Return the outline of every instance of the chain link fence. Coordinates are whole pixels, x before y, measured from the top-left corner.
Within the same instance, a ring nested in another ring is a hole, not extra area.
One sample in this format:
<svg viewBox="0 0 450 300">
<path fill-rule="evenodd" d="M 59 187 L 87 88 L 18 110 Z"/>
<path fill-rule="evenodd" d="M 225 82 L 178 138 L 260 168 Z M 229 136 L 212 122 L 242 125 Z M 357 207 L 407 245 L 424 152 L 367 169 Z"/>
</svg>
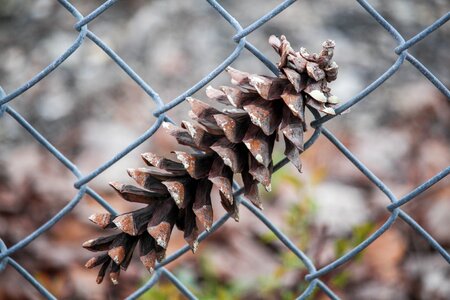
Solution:
<svg viewBox="0 0 450 300">
<path fill-rule="evenodd" d="M 45 232 L 54 226 L 78 204 L 87 193 L 113 215 L 118 213 L 95 191 L 88 184 L 96 177 L 153 135 L 159 128 L 163 121 L 171 121 L 165 114 L 211 81 L 236 59 L 244 51 L 249 51 L 265 64 L 269 70 L 277 75 L 278 69 L 257 48 L 246 40 L 246 36 L 256 30 L 293 4 L 296 0 L 288 0 L 281 3 L 272 10 L 245 28 L 215 0 L 207 0 L 210 6 L 235 29 L 236 34 L 231 37 L 236 44 L 234 51 L 217 67 L 196 84 L 171 101 L 165 104 L 155 90 L 148 84 L 120 57 L 100 38 L 88 29 L 87 25 L 102 13 L 110 9 L 118 0 L 108 0 L 85 17 L 69 1 L 59 0 L 60 4 L 73 15 L 76 22 L 73 28 L 80 33 L 72 45 L 59 57 L 30 80 L 15 90 L 7 94 L 0 88 L 0 118 L 11 117 L 31 134 L 33 138 L 49 151 L 68 169 L 76 176 L 74 187 L 79 190 L 75 197 L 62 209 L 44 224 L 18 243 L 8 247 L 0 240 L 0 272 L 4 270 L 8 265 L 15 269 L 45 297 L 51 299 L 56 299 L 41 283 L 10 256 L 25 247 Z M 158 106 L 153 114 L 157 119 L 149 129 L 131 144 L 89 174 L 82 174 L 74 163 L 67 158 L 42 135 L 20 114 L 6 103 L 17 99 L 22 94 L 35 85 L 58 67 L 81 46 L 87 38 L 103 50 L 126 74 L 133 79 Z M 239 199 L 240 203 L 271 230 L 276 236 L 306 267 L 309 273 L 305 276 L 305 280 L 309 285 L 297 299 L 306 299 L 316 289 L 321 289 L 330 299 L 338 299 L 337 295 L 322 281 L 321 277 L 351 260 L 390 228 L 399 218 L 410 226 L 434 248 L 450 265 L 450 254 L 423 228 L 411 217 L 400 208 L 450 174 L 450 167 L 447 167 L 430 179 L 400 198 L 394 195 L 388 186 L 373 173 L 326 128 L 325 124 L 361 101 L 369 94 L 380 86 L 399 70 L 406 60 L 428 79 L 446 98 L 450 99 L 450 90 L 418 60 L 408 52 L 409 48 L 424 39 L 450 19 L 450 11 L 406 42 L 399 32 L 365 0 L 357 0 L 355 5 L 359 5 L 367 12 L 367 16 L 375 19 L 399 45 L 393 50 L 398 57 L 394 64 L 372 83 L 336 109 L 337 116 L 323 116 L 315 115 L 316 119 L 311 124 L 315 131 L 304 147 L 310 148 L 319 136 L 323 135 L 379 189 L 383 192 L 390 202 L 386 207 L 391 214 L 385 223 L 361 243 L 343 256 L 323 267 L 317 268 L 309 257 L 303 252 L 260 211 L 244 199 Z M 135 299 L 150 289 L 164 276 L 177 287 L 179 291 L 189 299 L 197 299 L 195 295 L 173 274 L 164 267 L 190 250 L 187 244 L 157 265 L 155 273 L 145 284 L 127 298 Z M 210 232 L 201 233 L 200 241 L 206 238 L 226 222 L 230 216 L 226 213 L 213 226 Z M 288 162 L 285 158 L 275 166 L 274 171 L 278 170 Z M 243 190 L 235 184 L 235 195 L 239 196 Z"/>
</svg>

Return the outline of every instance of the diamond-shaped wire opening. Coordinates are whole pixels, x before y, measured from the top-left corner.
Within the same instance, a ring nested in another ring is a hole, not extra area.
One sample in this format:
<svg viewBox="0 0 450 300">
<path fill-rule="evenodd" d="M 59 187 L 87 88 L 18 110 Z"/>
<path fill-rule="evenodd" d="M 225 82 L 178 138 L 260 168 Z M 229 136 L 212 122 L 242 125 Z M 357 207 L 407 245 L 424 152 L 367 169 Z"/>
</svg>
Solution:
<svg viewBox="0 0 450 300">
<path fill-rule="evenodd" d="M 85 30 L 83 30 L 73 37 L 74 41 L 63 41 L 59 40 L 58 43 L 60 47 L 55 51 L 53 46 L 50 50 L 53 52 L 46 62 L 43 62 L 43 66 L 38 68 L 37 70 L 33 70 L 33 75 L 28 78 L 26 82 L 17 87 L 11 88 L 6 96 L 0 101 L 0 105 L 4 104 L 12 100 L 21 95 L 42 80 L 59 66 L 79 48 L 85 35 Z M 41 46 L 43 48 L 37 50 L 36 55 L 39 60 L 41 56 L 49 53 L 49 49 L 45 48 L 44 42 Z M 12 64 L 16 61 L 17 57 L 11 60 Z M 52 38 L 58 39 L 58 35 L 57 35 Z M 26 68 L 25 64 L 22 68 Z M 66 46 L 61 46 L 61 43 Z"/>
</svg>

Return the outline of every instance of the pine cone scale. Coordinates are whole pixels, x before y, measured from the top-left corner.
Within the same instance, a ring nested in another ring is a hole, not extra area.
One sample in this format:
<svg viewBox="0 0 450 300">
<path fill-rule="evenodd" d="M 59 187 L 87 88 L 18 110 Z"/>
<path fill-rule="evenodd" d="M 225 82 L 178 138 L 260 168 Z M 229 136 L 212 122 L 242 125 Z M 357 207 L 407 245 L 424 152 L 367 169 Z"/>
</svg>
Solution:
<svg viewBox="0 0 450 300">
<path fill-rule="evenodd" d="M 262 130 L 266 136 L 273 134 L 277 129 L 280 123 L 281 119 L 281 114 L 280 114 L 282 106 L 278 103 L 276 103 L 280 101 L 272 101 L 268 103 L 264 100 L 258 99 L 248 104 L 243 106 L 244 110 L 249 114 L 251 122 Z"/>
<path fill-rule="evenodd" d="M 195 198 L 192 209 L 194 213 L 204 228 L 209 231 L 212 225 L 213 221 L 213 212 L 210 195 L 213 183 L 207 179 L 203 179 L 199 181 L 196 192 Z"/>
</svg>

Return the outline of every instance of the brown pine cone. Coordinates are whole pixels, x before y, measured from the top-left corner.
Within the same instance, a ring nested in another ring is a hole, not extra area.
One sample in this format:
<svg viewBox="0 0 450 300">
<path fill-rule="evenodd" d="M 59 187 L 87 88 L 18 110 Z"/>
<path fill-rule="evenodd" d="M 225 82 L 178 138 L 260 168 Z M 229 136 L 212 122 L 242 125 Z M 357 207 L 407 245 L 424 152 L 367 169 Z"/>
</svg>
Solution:
<svg viewBox="0 0 450 300">
<path fill-rule="evenodd" d="M 278 66 L 282 74 L 278 78 L 247 73 L 228 67 L 227 71 L 234 87 L 223 86 L 218 89 L 210 87 L 206 89 L 207 96 L 231 107 L 220 111 L 199 100 L 192 98 L 187 99 L 191 106 L 190 116 L 195 122 L 183 121 L 180 128 L 168 123 L 162 124 L 178 142 L 194 149 L 194 153 L 175 151 L 175 157 L 179 162 L 147 152 L 141 156 L 149 167 L 127 170 L 140 187 L 116 183 L 110 184 L 125 200 L 146 204 L 143 208 L 114 217 L 108 214 L 95 214 L 89 219 L 100 227 L 115 229 L 115 234 L 87 241 L 82 246 L 91 251 L 107 251 L 87 261 L 86 267 L 91 268 L 101 265 L 97 280 L 100 284 L 109 268 L 109 275 L 113 283 L 117 285 L 120 269 L 126 270 L 135 248 L 139 242 L 140 260 L 149 271 L 153 272 L 156 262 L 163 259 L 174 226 L 184 232 L 184 237 L 194 253 L 198 245 L 197 239 L 202 227 L 209 231 L 213 222 L 213 212 L 210 195 L 213 185 L 219 190 L 222 206 L 238 221 L 238 205 L 233 197 L 232 184 L 234 175 L 240 173 L 244 186 L 244 196 L 258 207 L 262 208 L 257 186 L 260 182 L 268 192 L 271 188 L 271 177 L 273 169 L 272 150 L 279 133 L 283 134 L 285 145 L 285 155 L 300 172 L 301 166 L 299 155 L 303 150 L 303 134 L 306 129 L 305 120 L 305 104 L 309 105 L 327 114 L 334 114 L 333 106 L 337 103 L 337 98 L 330 93 L 327 83 L 336 79 L 338 65 L 332 61 L 334 42 L 329 40 L 323 43 L 323 49 L 320 54 L 310 54 L 302 47 L 298 53 L 294 51 L 283 35 L 280 39 L 271 35 L 269 42 L 281 57 Z"/>
</svg>

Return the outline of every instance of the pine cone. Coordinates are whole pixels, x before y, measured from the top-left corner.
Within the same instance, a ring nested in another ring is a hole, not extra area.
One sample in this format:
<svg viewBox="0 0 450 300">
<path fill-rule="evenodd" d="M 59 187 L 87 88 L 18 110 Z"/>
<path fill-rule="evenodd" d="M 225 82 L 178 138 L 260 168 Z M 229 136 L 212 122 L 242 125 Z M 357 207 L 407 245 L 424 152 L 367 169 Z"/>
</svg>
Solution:
<svg viewBox="0 0 450 300">
<path fill-rule="evenodd" d="M 139 241 L 140 259 L 146 268 L 152 273 L 157 262 L 163 259 L 174 226 L 184 232 L 184 237 L 194 253 L 198 245 L 197 239 L 202 227 L 209 231 L 213 222 L 213 212 L 210 195 L 213 185 L 218 189 L 222 206 L 237 222 L 238 218 L 238 204 L 233 196 L 232 185 L 234 175 L 240 173 L 244 186 L 244 196 L 258 207 L 262 208 L 257 186 L 260 182 L 268 192 L 271 188 L 271 177 L 273 169 L 272 150 L 280 132 L 284 136 L 285 154 L 293 165 L 300 171 L 301 165 L 299 156 L 303 149 L 303 134 L 306 129 L 305 118 L 305 104 L 309 105 L 327 114 L 334 114 L 333 106 L 337 103 L 337 98 L 330 93 L 327 83 L 336 79 L 338 66 L 332 60 L 334 41 L 323 42 L 323 49 L 320 54 L 310 54 L 302 47 L 298 53 L 294 51 L 283 35 L 280 39 L 271 35 L 269 42 L 281 57 L 278 66 L 281 74 L 278 78 L 247 73 L 231 68 L 227 68 L 233 87 L 224 86 L 217 89 L 209 87 L 205 90 L 208 97 L 231 107 L 220 111 L 201 101 L 193 98 L 187 99 L 191 106 L 190 116 L 195 122 L 183 121 L 180 128 L 168 123 L 162 124 L 178 142 L 194 149 L 194 153 L 175 151 L 174 155 L 179 162 L 147 152 L 141 156 L 149 167 L 127 170 L 140 187 L 115 183 L 110 184 L 125 200 L 146 204 L 143 208 L 114 217 L 108 214 L 95 214 L 89 219 L 100 227 L 115 229 L 118 233 L 84 242 L 83 247 L 91 251 L 107 251 L 85 263 L 88 269 L 101 265 L 96 283 L 101 283 L 108 269 L 112 283 L 117 284 L 120 270 L 128 267 L 135 248 Z"/>
</svg>

